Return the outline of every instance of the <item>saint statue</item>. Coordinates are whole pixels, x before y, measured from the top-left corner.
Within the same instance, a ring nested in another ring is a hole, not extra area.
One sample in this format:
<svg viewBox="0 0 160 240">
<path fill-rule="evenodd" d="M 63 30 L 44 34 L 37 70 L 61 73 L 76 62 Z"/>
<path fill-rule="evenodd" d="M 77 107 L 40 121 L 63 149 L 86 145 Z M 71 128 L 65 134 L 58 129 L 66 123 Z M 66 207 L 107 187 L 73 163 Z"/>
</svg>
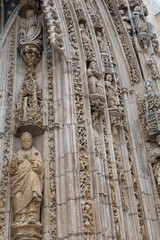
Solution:
<svg viewBox="0 0 160 240">
<path fill-rule="evenodd" d="M 153 169 L 155 177 L 159 186 L 160 186 L 160 134 L 159 134 L 156 139 L 156 143 L 158 144 L 158 147 L 154 149 L 151 155 L 151 157 L 150 161 L 153 165 Z"/>
<path fill-rule="evenodd" d="M 82 38 L 83 44 L 89 44 L 90 46 L 91 42 L 91 41 L 86 31 L 85 26 L 82 22 L 80 25 L 80 29 Z"/>
<path fill-rule="evenodd" d="M 42 44 L 41 35 L 41 25 L 37 18 L 37 17 L 32 9 L 28 9 L 26 12 L 26 22 L 21 24 L 21 27 L 19 31 L 19 36 L 20 44 L 30 43 L 37 44 Z"/>
<path fill-rule="evenodd" d="M 40 225 L 40 208 L 42 200 L 43 180 L 43 176 L 44 170 L 41 155 L 39 151 L 35 149 L 32 145 L 32 136 L 29 132 L 24 132 L 21 137 L 22 148 L 14 155 L 9 167 L 10 167 L 10 174 L 11 196 L 12 205 L 13 219 L 13 226 L 19 226 L 27 224 L 33 224 Z"/>
<path fill-rule="evenodd" d="M 91 61 L 89 66 L 88 73 L 88 82 L 90 95 L 95 94 L 99 94 L 97 95 L 103 96 L 104 94 L 103 86 L 101 80 L 96 76 L 98 75 L 97 72 L 97 66 L 96 61 L 92 60 L 94 61 Z"/>
<path fill-rule="evenodd" d="M 99 45 L 100 51 L 101 53 L 105 53 L 106 51 L 106 44 L 103 38 L 103 36 L 101 32 L 99 30 L 97 33 L 97 40 Z"/>
<path fill-rule="evenodd" d="M 113 85 L 112 86 L 113 76 L 111 74 L 107 74 L 106 76 L 105 83 L 106 90 L 108 101 L 108 107 L 111 108 L 118 108 L 120 105 L 120 103 L 117 91 Z"/>
<path fill-rule="evenodd" d="M 133 19 L 137 33 L 138 34 L 146 32 L 146 33 L 148 32 L 148 28 L 147 24 L 146 19 L 143 13 L 141 13 L 141 8 L 138 6 L 136 6 L 133 13 Z"/>
</svg>

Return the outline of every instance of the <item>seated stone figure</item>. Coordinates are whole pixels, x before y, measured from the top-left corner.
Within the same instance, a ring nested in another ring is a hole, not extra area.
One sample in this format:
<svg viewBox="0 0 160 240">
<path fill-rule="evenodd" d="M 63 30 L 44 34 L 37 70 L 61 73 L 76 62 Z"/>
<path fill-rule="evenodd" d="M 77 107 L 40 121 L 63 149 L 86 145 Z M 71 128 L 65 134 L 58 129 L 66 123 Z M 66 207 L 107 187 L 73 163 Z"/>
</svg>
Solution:
<svg viewBox="0 0 160 240">
<path fill-rule="evenodd" d="M 10 164 L 10 176 L 11 194 L 12 206 L 13 226 L 17 226 L 27 224 L 36 224 L 40 225 L 40 207 L 42 199 L 43 181 L 43 172 L 44 172 L 42 160 L 40 152 L 32 146 L 32 136 L 29 132 L 24 132 L 21 137 L 22 148 L 14 155 L 12 160 Z"/>
</svg>

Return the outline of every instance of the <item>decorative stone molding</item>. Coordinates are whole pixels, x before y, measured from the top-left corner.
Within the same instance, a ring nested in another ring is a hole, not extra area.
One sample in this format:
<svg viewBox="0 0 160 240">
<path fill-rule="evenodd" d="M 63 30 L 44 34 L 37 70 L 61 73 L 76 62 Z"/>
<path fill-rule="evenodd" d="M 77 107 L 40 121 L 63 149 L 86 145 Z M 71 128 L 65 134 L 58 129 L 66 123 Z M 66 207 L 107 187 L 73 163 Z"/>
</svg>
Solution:
<svg viewBox="0 0 160 240">
<path fill-rule="evenodd" d="M 45 13 L 45 18 L 47 23 L 48 29 L 47 27 L 49 39 L 51 44 L 53 47 L 57 52 L 57 53 L 61 55 L 64 54 L 64 46 L 63 33 L 60 20 L 59 17 L 56 5 L 54 0 L 49 0 L 51 1 L 45 0 L 43 0 L 43 6 L 42 4 L 44 15 Z"/>
<path fill-rule="evenodd" d="M 8 88 L 6 100 L 6 106 L 5 125 L 4 129 L 5 133 L 3 152 L 4 152 L 3 157 L 4 159 L 2 164 L 3 164 L 0 182 L 0 227 L 1 225 L 0 232 L 0 240 L 2 240 L 5 238 L 5 234 L 6 220 L 5 222 L 6 217 L 6 213 L 7 195 L 7 186 L 9 174 L 8 167 L 10 160 L 10 147 L 11 141 L 10 143 L 11 133 L 12 113 L 13 90 L 14 82 L 14 75 L 15 57 L 16 48 L 15 50 L 16 39 L 16 28 L 15 24 L 14 24 L 11 29 L 10 35 L 9 56 L 8 77 Z"/>
<path fill-rule="evenodd" d="M 156 63 L 152 56 L 150 56 L 149 61 L 148 59 L 147 65 L 151 73 L 152 79 L 155 80 L 159 80 L 160 78 L 157 66 L 156 67 Z"/>
<path fill-rule="evenodd" d="M 48 101 L 48 138 L 49 146 L 48 144 L 49 152 L 49 189 L 50 193 L 49 197 L 50 199 L 49 203 L 50 211 L 49 221 L 50 219 L 49 227 L 50 235 L 50 239 L 56 240 L 57 238 L 57 200 L 56 193 L 57 195 L 56 184 L 56 177 L 55 156 L 55 128 L 54 130 L 55 122 L 55 112 L 53 102 L 54 97 L 53 80 L 53 63 L 52 48 L 49 42 L 50 42 L 48 38 L 47 45 L 47 69 L 48 89 L 49 98 Z"/>
<path fill-rule="evenodd" d="M 117 11 L 114 9 L 115 7 L 114 3 L 110 0 L 105 0 L 105 2 L 108 8 L 113 20 L 118 34 L 126 56 L 127 62 L 128 60 L 128 64 L 130 71 L 131 79 L 133 84 L 140 81 L 140 74 L 137 69 L 137 65 L 136 61 L 135 56 L 132 49 L 131 50 L 131 46 L 128 46 L 129 42 L 126 41 L 126 35 L 123 28 L 118 15 Z"/>
<path fill-rule="evenodd" d="M 79 163 L 80 167 L 79 172 L 80 186 L 80 190 L 82 199 L 81 204 L 82 209 L 83 223 L 84 239 L 88 240 L 90 239 L 95 240 L 94 228 L 93 209 L 93 205 L 91 195 L 91 184 L 90 169 L 88 156 L 87 143 L 87 136 L 86 127 L 84 121 L 84 104 L 82 88 L 81 70 L 78 44 L 77 40 L 75 41 L 77 38 L 74 28 L 74 24 L 71 16 L 72 16 L 71 12 L 69 8 L 66 0 L 61 0 L 61 4 L 63 9 L 66 22 L 68 29 L 68 33 L 71 40 L 71 45 L 75 57 L 71 60 L 73 60 L 72 64 L 73 70 L 73 77 L 75 96 L 75 107 L 76 111 L 77 129 L 77 133 L 79 157 Z M 79 19 L 79 10 L 77 11 L 77 3 L 79 8 L 79 2 L 75 0 L 74 5 L 77 15 Z"/>
</svg>

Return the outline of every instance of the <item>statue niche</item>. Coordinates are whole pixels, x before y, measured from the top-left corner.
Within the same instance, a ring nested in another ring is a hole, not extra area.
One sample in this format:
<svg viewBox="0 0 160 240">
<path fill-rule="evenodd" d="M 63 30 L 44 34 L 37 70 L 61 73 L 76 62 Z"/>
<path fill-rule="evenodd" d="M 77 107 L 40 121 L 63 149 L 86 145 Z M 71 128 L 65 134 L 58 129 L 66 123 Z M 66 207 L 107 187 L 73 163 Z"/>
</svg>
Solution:
<svg viewBox="0 0 160 240">
<path fill-rule="evenodd" d="M 34 11 L 33 9 L 27 9 L 26 11 L 25 18 L 26 18 L 24 23 L 22 23 L 20 28 L 19 31 L 19 44 L 18 49 L 20 53 L 20 54 L 23 58 L 24 62 L 31 68 L 38 63 L 41 57 L 41 53 L 43 49 L 42 44 L 42 34 L 41 32 L 42 28 L 40 23 L 37 18 L 37 16 Z"/>
<path fill-rule="evenodd" d="M 22 239 L 20 240 L 27 239 L 41 239 L 40 234 L 41 230 L 40 215 L 40 208 L 42 200 L 43 180 L 43 176 L 44 170 L 41 155 L 39 151 L 35 149 L 32 145 L 32 136 L 29 132 L 24 132 L 21 137 L 22 148 L 14 155 L 12 159 L 9 167 L 10 171 L 10 186 L 11 194 L 12 216 L 12 227 L 11 231 L 13 236 L 15 240 Z"/>
</svg>

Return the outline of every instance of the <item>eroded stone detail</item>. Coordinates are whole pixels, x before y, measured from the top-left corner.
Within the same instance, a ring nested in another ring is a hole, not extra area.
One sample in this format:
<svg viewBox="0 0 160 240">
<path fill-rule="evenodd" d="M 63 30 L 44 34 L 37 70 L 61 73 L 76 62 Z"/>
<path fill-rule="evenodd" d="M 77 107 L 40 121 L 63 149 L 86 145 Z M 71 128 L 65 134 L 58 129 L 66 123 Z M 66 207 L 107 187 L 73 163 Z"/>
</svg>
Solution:
<svg viewBox="0 0 160 240">
<path fill-rule="evenodd" d="M 40 212 L 40 208 L 42 200 L 43 178 L 43 174 L 44 170 L 41 155 L 39 151 L 35 149 L 32 145 L 32 136 L 29 132 L 24 132 L 21 137 L 22 148 L 14 155 L 12 159 L 9 167 L 10 175 L 11 202 L 12 202 L 12 227 L 11 231 L 14 237 L 13 239 L 25 239 L 26 237 L 32 239 L 40 239 L 41 233 Z M 28 229 L 30 231 L 25 231 Z"/>
</svg>

